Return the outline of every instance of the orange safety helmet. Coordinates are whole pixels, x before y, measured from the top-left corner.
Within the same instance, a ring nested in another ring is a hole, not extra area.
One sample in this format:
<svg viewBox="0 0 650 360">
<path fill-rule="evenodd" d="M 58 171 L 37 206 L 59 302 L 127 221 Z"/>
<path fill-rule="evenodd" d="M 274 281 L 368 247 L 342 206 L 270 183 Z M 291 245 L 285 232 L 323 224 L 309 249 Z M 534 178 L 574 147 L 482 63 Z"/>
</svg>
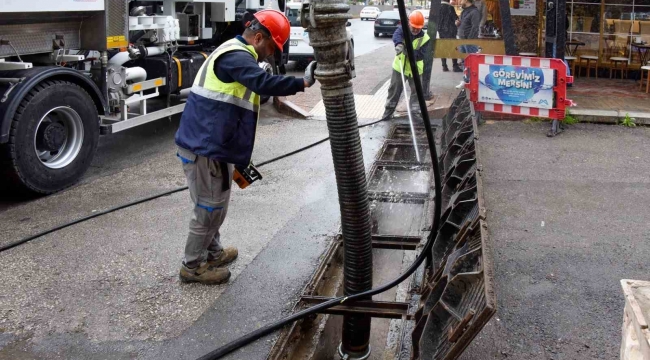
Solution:
<svg viewBox="0 0 650 360">
<path fill-rule="evenodd" d="M 290 35 L 290 23 L 286 16 L 282 12 L 271 9 L 266 9 L 257 12 L 253 15 L 258 22 L 270 33 L 272 39 L 279 50 L 282 51 L 284 46 Z M 254 28 L 249 21 L 248 26 Z"/>
<path fill-rule="evenodd" d="M 414 28 L 419 29 L 423 29 L 425 20 L 423 14 L 419 11 L 414 11 L 409 17 L 409 24 Z"/>
</svg>

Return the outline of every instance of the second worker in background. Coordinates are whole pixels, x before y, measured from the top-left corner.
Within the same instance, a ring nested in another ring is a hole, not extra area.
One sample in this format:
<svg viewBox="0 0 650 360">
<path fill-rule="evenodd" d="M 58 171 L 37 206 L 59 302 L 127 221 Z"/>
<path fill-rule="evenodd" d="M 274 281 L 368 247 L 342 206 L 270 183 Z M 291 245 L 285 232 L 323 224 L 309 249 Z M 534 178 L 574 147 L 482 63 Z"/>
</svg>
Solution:
<svg viewBox="0 0 650 360">
<path fill-rule="evenodd" d="M 393 116 L 403 91 L 402 74 L 403 74 L 411 89 L 410 102 L 412 111 L 415 116 L 422 116 L 418 104 L 417 96 L 413 79 L 414 75 L 407 57 L 406 43 L 404 39 L 404 34 L 401 27 L 398 27 L 394 33 L 392 39 L 395 46 L 396 55 L 392 64 L 393 69 L 384 113 L 381 119 L 387 119 Z M 425 18 L 421 12 L 415 11 L 409 17 L 409 27 L 411 34 L 407 34 L 412 36 L 413 51 L 417 66 L 417 75 L 419 76 L 423 73 L 426 45 L 430 38 L 423 30 Z"/>
</svg>

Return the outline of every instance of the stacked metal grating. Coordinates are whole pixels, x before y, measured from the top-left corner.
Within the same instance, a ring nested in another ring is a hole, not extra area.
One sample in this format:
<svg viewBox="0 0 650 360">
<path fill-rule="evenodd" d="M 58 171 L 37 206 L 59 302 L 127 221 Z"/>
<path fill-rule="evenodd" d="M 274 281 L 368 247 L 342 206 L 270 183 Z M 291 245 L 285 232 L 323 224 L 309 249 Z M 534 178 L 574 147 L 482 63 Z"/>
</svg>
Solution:
<svg viewBox="0 0 650 360">
<path fill-rule="evenodd" d="M 477 123 L 471 111 L 470 102 L 463 91 L 453 103 L 442 124 L 440 165 L 442 173 L 442 213 L 440 230 L 435 241 L 425 283 L 422 289 L 419 306 L 414 318 L 416 323 L 412 336 L 413 350 L 411 359 L 457 359 L 496 311 L 496 301 L 493 284 L 493 268 L 486 227 L 478 147 Z"/>
</svg>

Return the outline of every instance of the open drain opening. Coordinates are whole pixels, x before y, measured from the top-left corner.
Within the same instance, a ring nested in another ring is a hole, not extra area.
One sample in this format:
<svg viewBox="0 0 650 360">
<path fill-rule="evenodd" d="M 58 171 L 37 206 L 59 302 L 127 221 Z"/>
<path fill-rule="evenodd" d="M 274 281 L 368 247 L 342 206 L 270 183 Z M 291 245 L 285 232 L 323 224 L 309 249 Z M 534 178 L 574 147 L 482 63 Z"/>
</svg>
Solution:
<svg viewBox="0 0 650 360">
<path fill-rule="evenodd" d="M 384 276 L 388 278 L 400 273 L 405 251 L 413 253 L 426 239 L 425 235 L 430 228 L 433 177 L 431 162 L 417 163 L 409 124 L 399 124 L 392 127 L 368 172 L 368 192 L 371 203 L 372 236 L 376 276 Z M 373 316 L 371 343 L 374 357 L 382 353 L 384 358 L 397 350 L 399 341 L 394 344 L 392 349 L 387 346 L 386 337 L 400 338 L 400 327 L 396 329 L 390 320 L 401 322 L 411 318 L 405 296 L 391 292 L 392 301 L 381 301 L 381 296 L 375 296 L 372 302 L 362 302 L 334 307 L 323 314 L 301 321 L 282 332 L 268 359 L 333 359 L 340 339 L 340 315 L 361 312 Z M 340 235 L 333 242 L 314 276 L 307 285 L 294 310 L 302 309 L 327 300 L 342 293 L 342 244 Z M 430 159 L 428 145 L 419 145 L 421 158 Z M 416 136 L 426 139 L 424 128 L 416 127 Z M 419 144 L 427 144 L 424 140 Z"/>
<path fill-rule="evenodd" d="M 402 283 L 391 301 L 382 301 L 376 296 L 373 300 L 341 305 L 296 323 L 282 332 L 268 359 L 332 359 L 340 340 L 341 314 L 362 313 L 373 318 L 372 332 L 377 331 L 376 322 L 391 319 L 391 330 L 382 334 L 383 343 L 373 344 L 373 355 L 381 354 L 381 358 L 401 360 L 414 359 L 457 359 L 496 311 L 491 254 L 488 238 L 479 159 L 477 125 L 469 110 L 469 104 L 465 94 L 461 93 L 443 119 L 437 138 L 440 142 L 440 164 L 443 177 L 441 227 L 431 250 L 428 267 L 412 275 L 410 282 Z M 368 173 L 368 189 L 371 207 L 373 249 L 408 250 L 399 252 L 404 259 L 390 264 L 375 263 L 375 271 L 382 271 L 381 267 L 399 267 L 414 257 L 431 229 L 430 221 L 433 201 L 432 168 L 430 163 L 416 163 L 409 124 L 394 125 Z M 324 302 L 341 293 L 342 262 L 341 235 L 333 242 L 314 276 L 305 288 L 303 295 L 294 308 L 296 311 Z M 423 128 L 415 128 L 416 136 L 424 136 Z M 425 146 L 419 146 L 421 155 L 429 149 Z"/>
<path fill-rule="evenodd" d="M 428 194 L 428 185 L 430 181 L 430 167 L 391 165 L 377 166 L 369 181 L 369 191 L 396 193 L 409 193 Z"/>
<path fill-rule="evenodd" d="M 383 152 L 379 159 L 384 162 L 406 162 L 416 158 L 415 150 L 412 143 L 406 143 L 399 141 L 401 142 L 387 142 Z M 424 163 L 431 163 L 431 158 L 427 145 L 418 145 L 418 150 Z"/>
</svg>

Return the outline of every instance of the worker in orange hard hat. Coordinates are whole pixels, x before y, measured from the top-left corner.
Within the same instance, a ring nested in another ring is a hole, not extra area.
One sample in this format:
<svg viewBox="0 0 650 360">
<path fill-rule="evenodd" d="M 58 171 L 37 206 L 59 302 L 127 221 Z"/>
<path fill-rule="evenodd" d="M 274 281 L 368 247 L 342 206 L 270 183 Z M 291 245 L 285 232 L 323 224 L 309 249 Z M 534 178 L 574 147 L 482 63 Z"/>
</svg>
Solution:
<svg viewBox="0 0 650 360">
<path fill-rule="evenodd" d="M 187 180 L 193 207 L 184 257 L 179 276 L 181 281 L 208 284 L 220 284 L 228 281 L 230 272 L 226 265 L 238 258 L 238 250 L 234 247 L 223 248 L 219 230 L 226 216 L 230 198 L 230 191 L 234 171 L 250 167 L 260 107 L 260 95 L 275 96 L 293 95 L 314 84 L 315 61 L 307 67 L 304 78 L 269 74 L 257 64 L 283 48 L 290 34 L 290 23 L 283 13 L 275 10 L 263 10 L 254 14 L 253 18 L 245 24 L 246 28 L 243 34 L 223 43 L 207 59 L 200 69 L 192 87 L 175 137 L 178 157 L 181 161 Z"/>
<path fill-rule="evenodd" d="M 402 73 L 408 82 L 411 89 L 411 95 L 409 100 L 411 104 L 411 109 L 416 116 L 421 115 L 414 83 L 413 76 L 419 76 L 423 73 L 424 65 L 424 57 L 426 45 L 430 38 L 423 30 L 425 20 L 423 14 L 418 11 L 414 11 L 409 17 L 409 27 L 410 33 L 406 36 L 411 36 L 417 68 L 417 73 L 414 75 L 407 57 L 407 52 L 405 48 L 404 34 L 401 27 L 397 28 L 393 35 L 393 41 L 395 46 L 396 56 L 393 62 L 393 70 L 391 78 L 391 82 L 388 91 L 388 97 L 385 107 L 385 111 L 382 118 L 385 119 L 392 117 L 399 102 L 400 97 L 403 91 Z"/>
<path fill-rule="evenodd" d="M 271 51 L 270 53 L 264 54 L 258 51 L 258 55 L 265 60 L 268 56 L 272 55 L 276 48 L 281 52 L 290 35 L 290 23 L 284 14 L 276 10 L 263 10 L 254 14 L 254 20 L 248 22 L 246 25 L 247 30 L 256 34 L 262 34 L 272 41 L 267 43 L 273 47 L 265 49 Z M 274 48 L 270 43 L 275 44 Z"/>
<path fill-rule="evenodd" d="M 424 23 L 425 19 L 421 11 L 414 11 L 409 17 L 409 24 L 412 28 L 413 29 L 421 29 L 424 27 Z"/>
</svg>

